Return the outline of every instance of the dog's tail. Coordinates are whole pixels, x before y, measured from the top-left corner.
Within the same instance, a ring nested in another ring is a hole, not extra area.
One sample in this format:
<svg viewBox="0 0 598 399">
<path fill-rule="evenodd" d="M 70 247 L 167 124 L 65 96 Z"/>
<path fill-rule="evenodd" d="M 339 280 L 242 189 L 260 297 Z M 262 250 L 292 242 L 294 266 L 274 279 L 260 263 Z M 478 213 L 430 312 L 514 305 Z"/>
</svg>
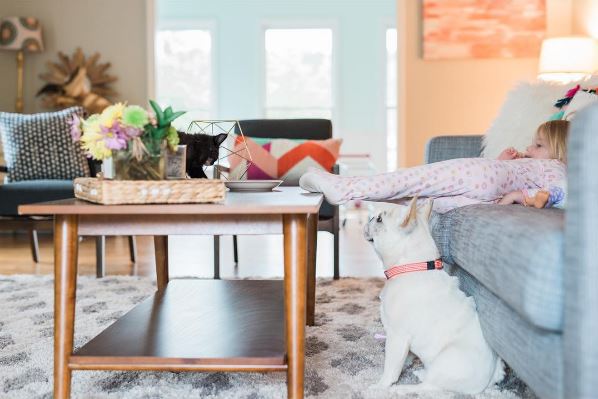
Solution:
<svg viewBox="0 0 598 399">
<path fill-rule="evenodd" d="M 501 358 L 497 356 L 496 364 L 493 377 L 492 378 L 489 385 L 491 386 L 502 381 L 504 379 L 505 375 L 505 365 Z"/>
</svg>

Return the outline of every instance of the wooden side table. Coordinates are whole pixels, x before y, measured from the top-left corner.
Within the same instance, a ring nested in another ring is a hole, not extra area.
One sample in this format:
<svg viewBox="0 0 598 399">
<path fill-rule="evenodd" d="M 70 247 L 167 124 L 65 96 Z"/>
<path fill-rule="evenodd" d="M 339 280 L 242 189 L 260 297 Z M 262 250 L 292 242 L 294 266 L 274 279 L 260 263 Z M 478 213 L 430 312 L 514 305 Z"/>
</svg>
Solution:
<svg viewBox="0 0 598 399">
<path fill-rule="evenodd" d="M 267 193 L 229 193 L 224 204 L 148 205 L 125 205 L 103 206 L 72 199 L 18 207 L 21 215 L 55 215 L 55 271 L 54 398 L 70 398 L 71 374 L 73 370 L 157 370 L 180 371 L 287 371 L 288 398 L 302 398 L 304 394 L 304 361 L 305 323 L 313 324 L 315 299 L 315 260 L 318 212 L 323 198 L 318 194 L 307 194 L 294 186 Z M 156 253 L 157 292 L 129 312 L 73 354 L 73 346 L 77 269 L 78 235 L 151 235 L 155 237 Z M 284 280 L 168 280 L 168 235 L 216 234 L 284 234 Z"/>
</svg>

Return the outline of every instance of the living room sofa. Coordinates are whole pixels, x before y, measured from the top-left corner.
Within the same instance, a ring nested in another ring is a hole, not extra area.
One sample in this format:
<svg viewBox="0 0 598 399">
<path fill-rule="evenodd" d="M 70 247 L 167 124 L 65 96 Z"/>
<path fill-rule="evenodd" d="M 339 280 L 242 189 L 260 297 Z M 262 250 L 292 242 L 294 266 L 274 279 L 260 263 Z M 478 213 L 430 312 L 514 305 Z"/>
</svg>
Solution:
<svg viewBox="0 0 598 399">
<path fill-rule="evenodd" d="M 552 399 L 598 398 L 598 237 L 598 104 L 579 113 L 572 123 L 568 148 L 568 194 L 566 210 L 552 209 L 538 209 L 516 205 L 473 205 L 455 209 L 444 214 L 434 214 L 431 222 L 433 234 L 446 265 L 447 273 L 458 276 L 462 290 L 475 299 L 484 335 L 490 344 L 523 381 L 541 398 Z M 431 139 L 426 149 L 426 162 L 436 162 L 448 159 L 481 156 L 482 136 L 443 136 Z"/>
</svg>

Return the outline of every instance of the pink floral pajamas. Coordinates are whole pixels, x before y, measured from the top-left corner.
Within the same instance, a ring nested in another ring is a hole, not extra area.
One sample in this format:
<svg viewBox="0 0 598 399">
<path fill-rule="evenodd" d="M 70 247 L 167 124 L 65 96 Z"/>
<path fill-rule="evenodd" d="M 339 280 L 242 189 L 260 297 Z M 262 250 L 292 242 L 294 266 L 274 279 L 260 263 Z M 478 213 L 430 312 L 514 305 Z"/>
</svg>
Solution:
<svg viewBox="0 0 598 399">
<path fill-rule="evenodd" d="M 334 178 L 330 175 L 322 176 L 327 179 L 324 195 L 331 189 L 340 203 L 352 199 L 359 199 L 377 201 L 401 201 L 414 196 L 435 198 L 434 210 L 442 212 L 465 205 L 481 203 L 494 203 L 508 193 L 518 190 L 535 190 L 556 188 L 565 191 L 566 173 L 566 166 L 558 160 L 525 158 L 505 161 L 481 158 L 464 158 L 451 160 L 402 169 L 393 172 L 364 177 L 348 177 Z M 558 203 L 550 205 L 558 206 Z"/>
</svg>

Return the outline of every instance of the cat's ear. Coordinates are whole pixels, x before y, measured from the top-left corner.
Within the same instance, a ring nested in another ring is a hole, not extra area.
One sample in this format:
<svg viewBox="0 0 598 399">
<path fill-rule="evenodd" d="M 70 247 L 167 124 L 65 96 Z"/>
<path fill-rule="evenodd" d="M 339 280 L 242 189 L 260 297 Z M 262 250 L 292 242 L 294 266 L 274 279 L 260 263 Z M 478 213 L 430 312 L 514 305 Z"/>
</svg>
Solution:
<svg viewBox="0 0 598 399">
<path fill-rule="evenodd" d="M 214 141 L 217 146 L 220 146 L 226 139 L 228 135 L 229 134 L 223 133 L 220 134 L 214 137 Z"/>
</svg>

